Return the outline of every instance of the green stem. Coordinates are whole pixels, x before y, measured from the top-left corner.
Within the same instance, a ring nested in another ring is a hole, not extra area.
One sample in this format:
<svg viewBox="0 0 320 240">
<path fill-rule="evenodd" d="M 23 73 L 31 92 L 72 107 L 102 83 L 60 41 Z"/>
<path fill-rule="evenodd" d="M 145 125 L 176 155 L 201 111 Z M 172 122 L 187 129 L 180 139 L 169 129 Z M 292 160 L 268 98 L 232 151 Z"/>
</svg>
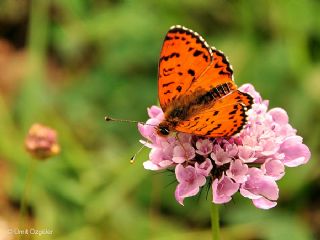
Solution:
<svg viewBox="0 0 320 240">
<path fill-rule="evenodd" d="M 22 197 L 21 196 L 20 202 L 19 221 L 19 228 L 20 230 L 24 230 L 26 228 L 24 219 L 25 220 L 27 213 L 26 209 L 27 205 L 27 195 L 29 191 L 30 193 L 30 188 L 32 181 L 34 171 L 36 167 L 36 161 L 38 160 L 32 159 L 31 158 L 31 163 L 28 169 L 27 175 L 26 177 L 25 184 Z M 24 239 L 25 234 L 20 234 L 19 240 L 20 239 Z"/>
<path fill-rule="evenodd" d="M 27 130 L 29 126 L 33 123 L 35 119 L 41 119 L 43 116 L 43 111 L 48 105 L 48 92 L 46 88 L 46 67 L 47 61 L 46 57 L 47 43 L 47 35 L 49 24 L 48 10 L 50 5 L 51 0 L 30 0 L 30 20 L 28 28 L 29 35 L 28 36 L 28 55 L 27 66 L 28 70 L 26 78 L 23 82 L 21 89 L 21 92 L 18 98 L 17 105 L 19 117 L 21 118 L 21 122 L 23 129 Z M 26 110 L 26 106 L 30 106 Z"/>
<path fill-rule="evenodd" d="M 219 240 L 220 238 L 220 234 L 219 217 L 219 212 L 218 205 L 211 203 L 211 220 L 212 238 L 214 240 Z"/>
</svg>

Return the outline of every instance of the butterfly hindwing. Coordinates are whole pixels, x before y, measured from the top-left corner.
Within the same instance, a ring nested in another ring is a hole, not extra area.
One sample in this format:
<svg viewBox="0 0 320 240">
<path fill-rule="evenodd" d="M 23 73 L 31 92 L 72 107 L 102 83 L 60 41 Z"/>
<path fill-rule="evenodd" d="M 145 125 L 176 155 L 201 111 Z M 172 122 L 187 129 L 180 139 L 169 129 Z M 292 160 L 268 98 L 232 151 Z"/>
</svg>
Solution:
<svg viewBox="0 0 320 240">
<path fill-rule="evenodd" d="M 193 115 L 188 119 L 179 123 L 175 128 L 176 131 L 188 133 L 196 135 L 204 136 L 209 137 L 228 137 L 240 132 L 246 123 L 246 113 L 248 109 L 250 109 L 253 102 L 253 98 L 248 94 L 237 90 L 220 99 L 207 109 L 204 109 Z"/>
<path fill-rule="evenodd" d="M 163 44 L 160 56 L 158 74 L 158 92 L 160 104 L 164 111 L 170 103 L 180 96 L 185 95 L 194 81 L 200 77 L 200 76 L 212 62 L 212 50 L 201 36 L 191 30 L 181 26 L 172 26 L 166 36 Z"/>
</svg>

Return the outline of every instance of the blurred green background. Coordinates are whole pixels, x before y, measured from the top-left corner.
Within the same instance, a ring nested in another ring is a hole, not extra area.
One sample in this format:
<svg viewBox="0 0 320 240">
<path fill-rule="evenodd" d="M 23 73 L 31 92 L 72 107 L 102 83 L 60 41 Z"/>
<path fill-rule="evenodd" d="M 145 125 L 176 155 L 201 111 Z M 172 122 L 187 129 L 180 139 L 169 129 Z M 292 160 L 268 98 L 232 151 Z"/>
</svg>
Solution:
<svg viewBox="0 0 320 240">
<path fill-rule="evenodd" d="M 287 0 L 278 1 L 230 0 L 140 1 L 112 0 L 33 0 L 0 0 L 0 205 L 0 234 L 6 232 L 6 228 L 18 228 L 19 202 L 23 192 L 27 172 L 31 159 L 24 149 L 24 139 L 31 124 L 39 122 L 55 128 L 58 132 L 62 151 L 58 156 L 37 164 L 32 184 L 28 192 L 29 224 L 37 229 L 52 229 L 53 235 L 34 235 L 33 239 L 79 240 L 98 239 L 210 239 L 209 195 L 207 201 L 204 193 L 199 197 L 187 199 L 183 208 L 174 200 L 174 176 L 170 173 L 155 173 L 144 170 L 142 164 L 148 157 L 147 148 L 138 156 L 136 164 L 129 165 L 130 156 L 138 150 L 140 136 L 134 124 L 104 123 L 104 116 L 108 114 L 114 117 L 141 120 L 147 120 L 146 108 L 157 103 L 157 63 L 164 36 L 171 25 L 181 24 L 198 32 L 211 44 L 225 52 L 233 66 L 237 84 L 252 83 L 265 99 L 270 99 L 270 107 L 281 107 L 287 110 L 291 123 L 297 130 L 311 150 L 312 158 L 308 164 L 294 169 L 287 169 L 285 177 L 279 181 L 280 197 L 276 208 L 267 211 L 256 209 L 249 200 L 238 196 L 230 204 L 222 205 L 220 209 L 223 239 L 320 239 L 320 176 L 319 165 L 320 111 L 320 1 L 312 0 L 301 1 Z"/>
</svg>

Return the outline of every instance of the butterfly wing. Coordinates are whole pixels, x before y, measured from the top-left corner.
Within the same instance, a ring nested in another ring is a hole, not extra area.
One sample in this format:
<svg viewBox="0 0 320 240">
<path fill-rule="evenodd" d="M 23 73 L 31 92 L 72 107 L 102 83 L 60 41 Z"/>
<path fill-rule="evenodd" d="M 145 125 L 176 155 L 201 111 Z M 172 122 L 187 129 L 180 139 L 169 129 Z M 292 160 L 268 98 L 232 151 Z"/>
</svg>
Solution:
<svg viewBox="0 0 320 240">
<path fill-rule="evenodd" d="M 220 51 L 212 47 L 212 61 L 206 69 L 190 86 L 188 90 L 190 92 L 195 92 L 199 90 L 203 91 L 208 92 L 215 88 L 217 88 L 221 85 L 228 83 L 229 89 L 231 91 L 236 90 L 237 87 L 233 80 L 233 71 L 230 64 L 227 59 L 225 55 Z"/>
<path fill-rule="evenodd" d="M 246 113 L 248 109 L 250 109 L 253 103 L 253 98 L 249 94 L 236 90 L 216 101 L 213 105 L 206 109 L 203 109 L 196 114 L 192 115 L 189 119 L 180 122 L 175 128 L 176 131 L 188 133 L 196 135 L 204 136 L 209 137 L 229 137 L 235 134 L 240 132 L 246 123 Z"/>
<path fill-rule="evenodd" d="M 237 87 L 233 81 L 233 72 L 231 66 L 223 53 L 214 48 L 210 48 L 203 38 L 195 32 L 182 26 L 172 26 L 168 32 L 165 38 L 160 55 L 158 75 L 158 92 L 160 105 L 164 111 L 171 102 L 183 95 L 184 96 L 191 95 L 197 91 L 209 91 L 225 83 L 228 83 L 229 92 L 236 89 Z"/>
<path fill-rule="evenodd" d="M 212 50 L 201 36 L 191 30 L 181 26 L 172 26 L 166 36 L 163 44 L 160 56 L 158 74 L 158 92 L 160 105 L 164 111 L 171 102 L 182 95 L 186 95 L 188 90 L 194 81 L 196 81 L 212 62 Z"/>
</svg>

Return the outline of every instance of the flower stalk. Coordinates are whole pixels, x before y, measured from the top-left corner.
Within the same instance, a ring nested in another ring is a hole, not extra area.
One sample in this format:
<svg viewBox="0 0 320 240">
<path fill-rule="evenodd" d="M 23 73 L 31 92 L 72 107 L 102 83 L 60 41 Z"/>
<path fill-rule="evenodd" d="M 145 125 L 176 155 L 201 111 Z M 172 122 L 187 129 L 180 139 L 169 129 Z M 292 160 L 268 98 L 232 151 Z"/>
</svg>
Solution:
<svg viewBox="0 0 320 240">
<path fill-rule="evenodd" d="M 211 202 L 211 226 L 212 236 L 212 240 L 219 240 L 220 238 L 220 232 L 219 215 L 219 209 L 217 204 Z"/>
<path fill-rule="evenodd" d="M 31 159 L 31 163 L 28 169 L 24 188 L 22 197 L 21 197 L 20 201 L 19 220 L 19 229 L 26 229 L 25 222 L 25 218 L 26 220 L 27 213 L 26 209 L 27 209 L 28 198 L 28 194 L 30 191 L 32 183 L 33 175 L 35 171 L 36 167 L 37 160 L 33 159 Z M 24 239 L 25 234 L 20 234 L 20 238 L 18 239 Z"/>
</svg>

